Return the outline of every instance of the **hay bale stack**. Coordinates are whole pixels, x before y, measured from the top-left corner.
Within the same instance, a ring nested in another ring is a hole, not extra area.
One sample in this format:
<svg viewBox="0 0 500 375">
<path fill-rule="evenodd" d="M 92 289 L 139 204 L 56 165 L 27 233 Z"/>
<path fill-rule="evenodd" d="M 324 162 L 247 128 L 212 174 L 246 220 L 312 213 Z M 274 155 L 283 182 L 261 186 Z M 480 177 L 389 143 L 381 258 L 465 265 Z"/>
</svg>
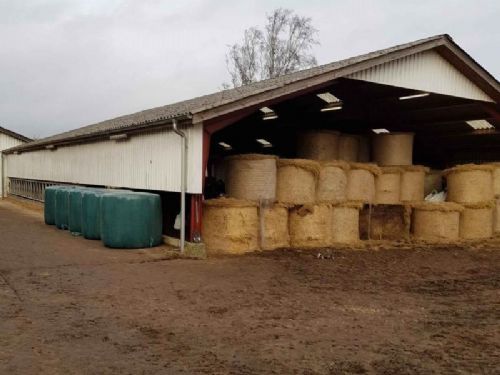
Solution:
<svg viewBox="0 0 500 375">
<path fill-rule="evenodd" d="M 494 216 L 494 231 L 495 235 L 500 235 L 500 197 L 497 197 L 495 201 Z"/>
<path fill-rule="evenodd" d="M 274 204 L 270 206 L 261 206 L 259 211 L 261 223 L 260 224 L 261 228 L 260 233 L 260 248 L 263 250 L 271 250 L 281 248 L 285 248 L 290 246 L 290 239 L 288 225 L 288 207 L 281 204 Z"/>
<path fill-rule="evenodd" d="M 360 145 L 359 141 L 359 137 L 355 135 L 341 134 L 338 140 L 338 159 L 351 162 L 358 162 L 359 145 Z"/>
<path fill-rule="evenodd" d="M 339 132 L 335 131 L 319 129 L 302 133 L 299 137 L 297 147 L 297 152 L 298 158 L 309 159 L 323 161 L 338 160 L 338 146 Z"/>
<path fill-rule="evenodd" d="M 374 201 L 376 192 L 375 177 L 381 174 L 381 170 L 375 164 L 355 163 L 351 163 L 348 173 L 347 200 L 352 201 L 358 201 L 367 203 L 371 203 Z"/>
<path fill-rule="evenodd" d="M 408 165 L 412 165 L 413 161 L 413 145 L 414 133 L 386 133 L 384 134 L 378 134 L 373 137 L 372 147 L 373 155 L 373 161 L 377 164 L 381 166 Z"/>
<path fill-rule="evenodd" d="M 314 205 L 309 205 L 291 208 L 289 215 L 290 247 L 295 248 L 304 248 L 327 247 L 330 243 L 330 238 L 332 218 L 332 210 L 331 205 L 325 204 L 318 204 Z"/>
<path fill-rule="evenodd" d="M 443 185 L 442 178 L 443 178 L 441 170 L 431 170 L 425 175 L 424 182 L 424 195 L 426 196 L 432 192 L 432 191 L 436 191 L 438 192 L 443 190 Z"/>
<path fill-rule="evenodd" d="M 360 213 L 360 237 L 364 240 L 403 240 L 408 239 L 410 235 L 411 209 L 410 205 L 387 205 L 383 204 L 381 205 L 367 206 L 362 209 Z"/>
<path fill-rule="evenodd" d="M 363 204 L 359 202 L 344 202 L 332 206 L 331 210 L 332 216 L 331 223 L 330 244 L 347 243 L 354 243 L 360 241 L 359 224 L 359 211 Z"/>
<path fill-rule="evenodd" d="M 315 202 L 316 194 L 316 184 L 320 169 L 320 164 L 316 161 L 300 159 L 278 159 L 277 186 L 277 192 L 276 196 L 278 201 L 282 203 L 294 205 L 311 204 Z"/>
<path fill-rule="evenodd" d="M 412 233 L 415 238 L 431 242 L 449 242 L 458 240 L 460 236 L 460 213 L 464 210 L 463 206 L 450 202 L 431 203 L 429 202 L 422 202 L 412 205 Z"/>
<path fill-rule="evenodd" d="M 487 202 L 471 204 L 463 204 L 464 208 L 465 208 L 461 215 L 460 222 L 460 237 L 464 239 L 485 239 L 493 236 L 493 231 L 494 209 L 495 205 L 493 201 L 491 202 Z"/>
<path fill-rule="evenodd" d="M 397 204 L 400 202 L 401 188 L 401 176 L 403 172 L 402 168 L 396 167 L 381 167 L 381 174 L 376 177 L 376 185 L 375 204 Z"/>
<path fill-rule="evenodd" d="M 259 249 L 259 223 L 258 204 L 251 201 L 239 200 L 231 198 L 220 198 L 204 201 L 203 218 L 203 237 L 208 253 L 216 253 L 239 254 L 254 251 Z"/>
<path fill-rule="evenodd" d="M 447 180 L 448 192 L 447 200 L 452 202 L 461 203 L 478 203 L 491 201 L 494 199 L 493 188 L 493 177 L 492 175 L 493 167 L 490 165 L 464 164 L 442 171 Z"/>
<path fill-rule="evenodd" d="M 418 165 L 414 165 L 410 166 L 403 166 L 403 172 L 401 176 L 401 193 L 400 200 L 403 202 L 414 202 L 423 201 L 425 197 L 425 177 L 429 170 L 427 167 Z"/>
<path fill-rule="evenodd" d="M 500 162 L 496 162 L 491 164 L 493 168 L 493 191 L 495 196 L 500 196 Z"/>
<path fill-rule="evenodd" d="M 370 138 L 367 136 L 359 136 L 359 145 L 357 161 L 361 163 L 366 163 L 370 162 Z"/>
<path fill-rule="evenodd" d="M 348 163 L 341 161 L 333 161 L 329 162 L 322 162 L 321 164 L 318 181 L 316 195 L 316 200 L 319 202 L 342 202 L 346 200 L 347 196 L 347 172 L 350 168 Z"/>
<path fill-rule="evenodd" d="M 249 200 L 274 200 L 276 196 L 277 157 L 272 155 L 252 154 L 245 154 L 241 155 L 237 155 L 226 158 L 226 192 L 228 196 L 238 199 Z"/>
</svg>

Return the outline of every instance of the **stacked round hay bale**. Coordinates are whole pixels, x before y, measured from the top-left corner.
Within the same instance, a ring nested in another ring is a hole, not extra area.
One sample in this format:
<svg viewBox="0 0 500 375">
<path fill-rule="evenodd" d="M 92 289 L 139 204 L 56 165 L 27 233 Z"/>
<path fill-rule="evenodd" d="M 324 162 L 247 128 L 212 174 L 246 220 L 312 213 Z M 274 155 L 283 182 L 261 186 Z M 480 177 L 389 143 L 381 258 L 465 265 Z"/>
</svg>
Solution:
<svg viewBox="0 0 500 375">
<path fill-rule="evenodd" d="M 370 162 L 370 156 L 371 152 L 370 147 L 370 139 L 368 136 L 362 135 L 360 136 L 359 137 L 359 145 L 357 161 L 361 163 L 366 163 Z"/>
<path fill-rule="evenodd" d="M 288 206 L 278 203 L 270 205 L 261 205 L 259 209 L 260 231 L 260 248 L 263 250 L 272 250 L 282 248 L 290 247 L 290 241 L 288 221 Z"/>
<path fill-rule="evenodd" d="M 245 154 L 241 155 L 237 155 L 226 158 L 226 192 L 228 196 L 238 199 L 249 200 L 275 200 L 276 194 L 277 157 L 272 155 L 252 154 Z"/>
<path fill-rule="evenodd" d="M 439 192 L 443 190 L 443 178 L 442 171 L 433 169 L 426 173 L 424 181 L 424 195 L 426 196 L 432 192 L 435 191 Z"/>
<path fill-rule="evenodd" d="M 313 130 L 302 133 L 298 139 L 297 150 L 298 158 L 309 159 L 321 161 L 336 160 L 338 159 L 338 148 L 339 132 L 335 131 L 318 129 L 320 130 Z"/>
<path fill-rule="evenodd" d="M 240 200 L 232 198 L 219 198 L 204 201 L 203 218 L 203 226 L 202 230 L 207 252 L 214 253 L 239 254 L 254 251 L 259 249 L 259 222 L 258 203 L 247 200 Z"/>
<path fill-rule="evenodd" d="M 491 165 L 493 169 L 492 174 L 493 172 L 493 187 L 494 195 L 498 197 L 500 197 L 500 162 L 496 162 L 491 164 Z"/>
<path fill-rule="evenodd" d="M 314 204 L 316 197 L 316 185 L 320 170 L 320 163 L 312 160 L 298 159 L 278 159 L 277 184 L 276 197 L 279 202 L 290 205 Z"/>
<path fill-rule="evenodd" d="M 414 238 L 431 242 L 451 242 L 459 240 L 460 236 L 460 214 L 464 210 L 463 206 L 450 202 L 421 202 L 412 204 L 412 233 Z"/>
<path fill-rule="evenodd" d="M 347 162 L 341 161 L 330 161 L 321 163 L 316 192 L 316 200 L 319 202 L 344 202 L 347 198 L 347 174 L 351 166 Z"/>
<path fill-rule="evenodd" d="M 451 202 L 462 203 L 477 203 L 490 202 L 494 199 L 493 186 L 493 167 L 490 165 L 464 164 L 443 171 L 443 174 L 447 180 L 448 193 L 447 200 Z"/>
<path fill-rule="evenodd" d="M 403 202 L 414 202 L 423 201 L 425 197 L 425 175 L 429 172 L 429 168 L 419 165 L 413 165 L 409 166 L 402 166 L 403 171 L 401 175 L 401 193 L 400 200 Z"/>
<path fill-rule="evenodd" d="M 489 202 L 479 203 L 467 203 L 461 204 L 464 206 L 464 210 L 461 215 L 460 222 L 460 237 L 464 239 L 485 239 L 493 236 L 494 212 L 495 205 L 493 201 Z"/>
<path fill-rule="evenodd" d="M 338 141 L 338 159 L 351 162 L 357 162 L 358 158 L 360 143 L 359 137 L 355 135 L 345 134 L 340 134 Z"/>
<path fill-rule="evenodd" d="M 398 167 L 380 167 L 381 172 L 382 173 L 376 176 L 376 185 L 375 204 L 400 204 L 401 186 L 401 176 L 403 172 L 403 169 Z"/>
<path fill-rule="evenodd" d="M 360 240 L 359 223 L 359 212 L 363 205 L 361 202 L 354 202 L 345 202 L 336 204 L 331 207 L 331 221 L 330 244 L 338 244 L 355 243 Z"/>
<path fill-rule="evenodd" d="M 331 204 L 313 204 L 311 205 L 297 206 L 290 208 L 289 219 L 290 245 L 293 248 L 309 248 L 326 247 L 330 245 L 331 241 L 332 215 L 332 208 Z"/>
<path fill-rule="evenodd" d="M 382 174 L 380 169 L 376 164 L 362 163 L 350 163 L 350 168 L 348 172 L 347 200 L 352 201 L 358 201 L 368 203 L 373 203 L 375 198 L 376 191 L 375 180 L 376 176 Z"/>
<path fill-rule="evenodd" d="M 377 164 L 381 166 L 409 165 L 413 165 L 413 145 L 414 133 L 384 133 L 382 134 L 378 134 L 373 137 L 372 143 L 373 161 Z"/>
</svg>

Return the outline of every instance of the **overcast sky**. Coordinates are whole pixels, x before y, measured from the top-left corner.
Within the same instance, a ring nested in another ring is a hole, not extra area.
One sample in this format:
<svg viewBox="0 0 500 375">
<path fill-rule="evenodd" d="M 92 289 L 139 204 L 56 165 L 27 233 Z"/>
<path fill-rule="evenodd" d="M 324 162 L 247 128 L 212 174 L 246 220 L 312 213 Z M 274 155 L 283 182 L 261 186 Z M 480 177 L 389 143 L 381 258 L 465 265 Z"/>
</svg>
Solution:
<svg viewBox="0 0 500 375">
<path fill-rule="evenodd" d="M 320 64 L 437 34 L 447 33 L 498 79 L 500 75 L 500 0 L 405 0 L 342 1 L 336 0 L 264 0 L 260 1 L 208 0 L 0 0 L 0 125 L 31 137 L 43 137 L 118 116 L 216 91 L 229 79 L 224 61 L 227 45 L 238 42 L 245 28 L 265 23 L 265 14 L 280 6 L 294 9 L 298 14 L 312 17 L 321 44 L 314 49 Z"/>
</svg>

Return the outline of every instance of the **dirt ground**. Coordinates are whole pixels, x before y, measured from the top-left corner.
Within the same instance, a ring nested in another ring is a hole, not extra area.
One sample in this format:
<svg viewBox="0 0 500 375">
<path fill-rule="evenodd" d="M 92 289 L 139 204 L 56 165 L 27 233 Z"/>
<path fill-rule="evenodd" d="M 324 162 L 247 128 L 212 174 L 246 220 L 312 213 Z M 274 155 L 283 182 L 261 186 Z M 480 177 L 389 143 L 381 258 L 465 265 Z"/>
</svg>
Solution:
<svg viewBox="0 0 500 375">
<path fill-rule="evenodd" d="M 87 241 L 43 224 L 41 213 L 2 201 L 0 205 L 0 374 L 195 374 L 199 373 L 222 374 L 469 374 L 500 374 L 500 240 L 478 244 L 433 248 L 400 244 L 384 250 L 380 245 L 361 251 L 343 249 L 316 251 L 283 251 L 204 260 L 168 259 L 164 248 L 145 251 L 106 250 L 98 241 Z"/>
</svg>

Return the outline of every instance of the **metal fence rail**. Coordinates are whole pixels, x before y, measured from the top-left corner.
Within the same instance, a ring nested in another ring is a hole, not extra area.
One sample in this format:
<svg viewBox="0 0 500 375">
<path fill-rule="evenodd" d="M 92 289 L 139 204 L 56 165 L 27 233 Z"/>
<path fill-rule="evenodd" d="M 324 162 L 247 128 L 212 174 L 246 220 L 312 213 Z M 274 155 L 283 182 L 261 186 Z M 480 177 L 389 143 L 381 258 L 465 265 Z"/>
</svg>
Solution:
<svg viewBox="0 0 500 375">
<path fill-rule="evenodd" d="M 31 180 L 16 178 L 9 178 L 8 185 L 7 189 L 8 195 L 11 195 L 40 202 L 44 202 L 44 195 L 46 187 L 54 185 L 62 185 L 58 183 L 46 181 Z"/>
</svg>

